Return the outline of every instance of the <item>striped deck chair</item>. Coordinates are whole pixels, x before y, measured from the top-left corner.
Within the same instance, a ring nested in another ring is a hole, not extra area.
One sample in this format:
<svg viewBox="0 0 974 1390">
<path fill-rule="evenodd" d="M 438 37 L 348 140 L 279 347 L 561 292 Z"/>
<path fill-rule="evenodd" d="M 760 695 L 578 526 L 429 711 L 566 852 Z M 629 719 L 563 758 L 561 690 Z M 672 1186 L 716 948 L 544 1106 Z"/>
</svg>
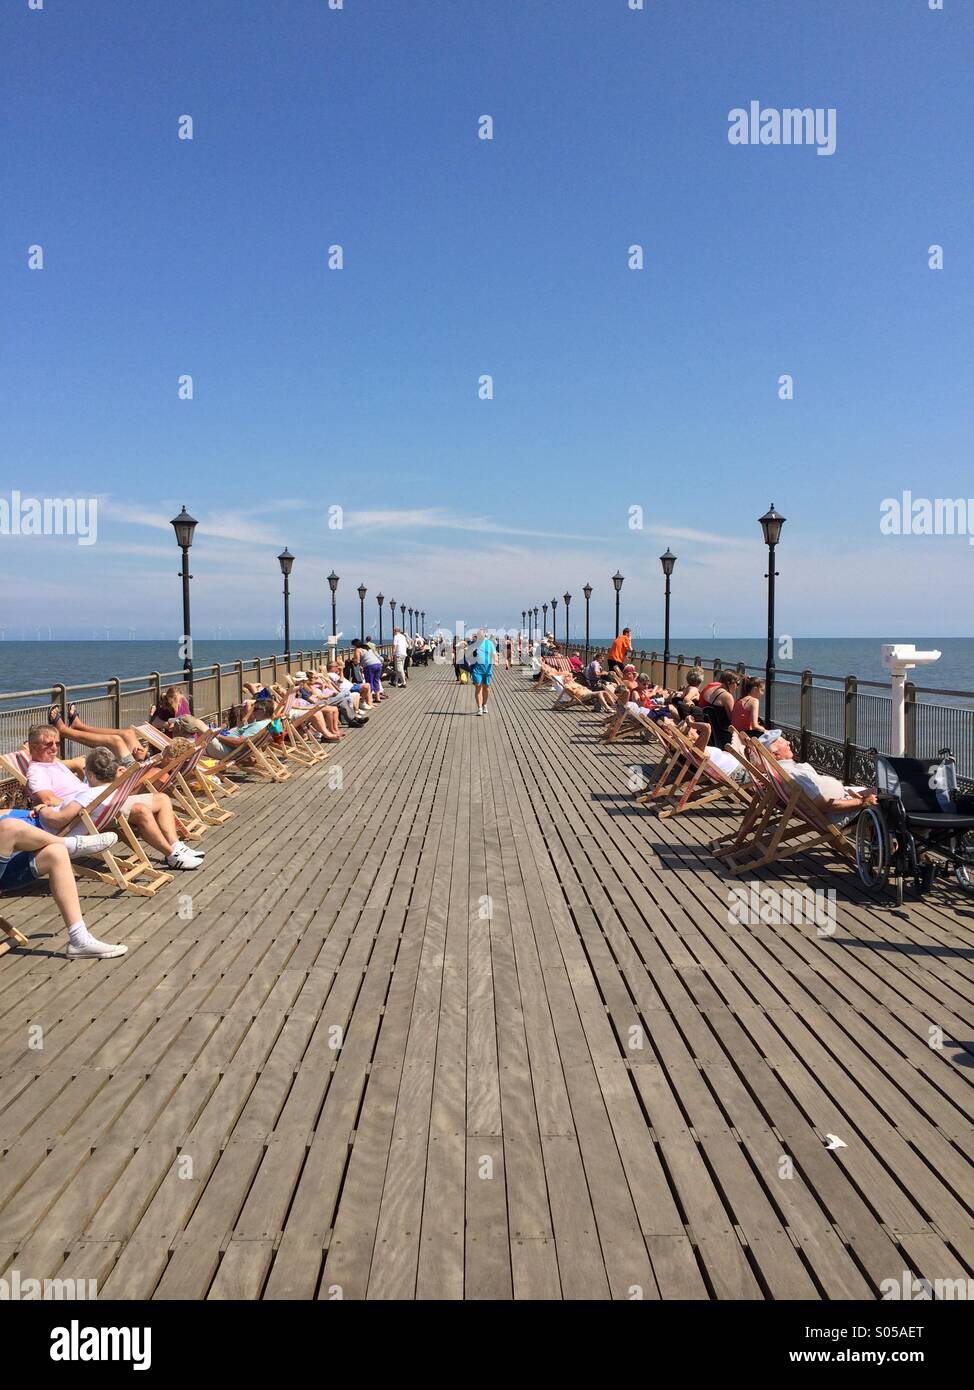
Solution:
<svg viewBox="0 0 974 1390">
<path fill-rule="evenodd" d="M 115 823 L 129 850 L 127 857 L 116 850 L 105 850 L 98 856 L 106 866 L 102 871 L 77 862 L 73 865 L 76 874 L 143 896 L 153 896 L 160 888 L 173 881 L 173 874 L 158 869 L 149 858 L 121 809 L 128 797 L 137 794 L 144 783 L 149 785 L 155 765 L 149 761 L 131 767 L 120 780 L 105 787 L 100 796 L 82 808 L 76 821 L 60 832 L 61 837 L 71 834 L 80 823 L 88 834 L 100 834 Z"/>
<path fill-rule="evenodd" d="M 215 773 L 222 778 L 230 771 L 245 773 L 252 770 L 266 780 L 278 782 L 291 778 L 291 771 L 279 759 L 274 751 L 272 731 L 269 724 L 253 737 L 248 737 L 242 745 L 232 748 L 223 756 L 209 759 L 208 774 Z"/>
<path fill-rule="evenodd" d="M 182 775 L 198 813 L 208 826 L 219 826 L 235 816 L 235 812 L 219 805 L 211 777 L 201 765 L 206 756 L 205 748 L 211 734 L 199 734 L 199 741 L 202 749 L 200 756 L 188 771 L 184 770 Z M 163 731 L 148 723 L 136 726 L 140 738 L 158 751 L 163 752 L 171 746 L 173 739 Z M 238 789 L 228 782 L 220 783 L 219 790 L 223 796 L 237 795 Z"/>
<path fill-rule="evenodd" d="M 296 709 L 285 724 L 285 735 L 288 741 L 288 752 L 298 761 L 308 766 L 314 765 L 330 757 L 330 749 L 319 742 L 313 733 L 310 722 L 312 718 L 328 702 L 322 702 L 307 709 Z"/>
<path fill-rule="evenodd" d="M 812 849 L 826 847 L 846 862 L 854 863 L 856 856 L 855 844 L 842 827 L 833 823 L 828 815 L 766 747 L 756 739 L 747 739 L 748 755 L 763 774 L 765 801 L 763 808 L 751 817 L 748 833 L 723 851 L 719 856 L 731 874 L 737 875 Z"/>
<path fill-rule="evenodd" d="M 152 896 L 159 888 L 172 881 L 173 875 L 159 870 L 149 859 L 120 809 L 127 797 L 136 793 L 141 783 L 147 781 L 155 765 L 148 761 L 132 766 L 121 780 L 106 787 L 99 797 L 83 808 L 77 820 L 59 833 L 62 837 L 70 833 L 81 822 L 88 834 L 100 834 L 117 820 L 120 834 L 130 849 L 127 857 L 109 849 L 93 857 L 105 863 L 105 870 L 97 870 L 77 861 L 73 865 L 76 876 L 88 877 L 142 896 Z M 23 753 L 2 754 L 3 762 L 26 790 L 29 760 Z"/>
<path fill-rule="evenodd" d="M 294 708 L 298 695 L 297 689 L 291 688 L 284 696 L 279 698 L 274 710 L 273 718 L 281 722 L 284 735 L 284 744 L 275 751 L 285 759 L 290 758 L 304 766 L 310 766 L 328 754 L 303 731 L 310 715 L 314 714 L 314 709 L 298 710 Z"/>
<path fill-rule="evenodd" d="M 191 788 L 190 779 L 195 777 L 198 766 L 205 753 L 205 736 L 201 735 L 193 741 L 194 746 L 175 758 L 161 761 L 154 769 L 149 779 L 156 790 L 164 791 L 171 798 L 181 839 L 194 841 L 202 838 L 210 824 L 205 818 L 203 809 Z"/>
<path fill-rule="evenodd" d="M 627 737 L 636 737 L 642 739 L 656 736 L 655 722 L 642 714 L 634 713 L 628 709 L 627 704 L 616 708 L 608 717 L 601 737 L 604 742 L 615 742 Z"/>
<path fill-rule="evenodd" d="M 728 801 L 738 808 L 750 806 L 751 794 L 747 787 L 717 766 L 701 749 L 672 723 L 655 726 L 654 732 L 670 753 L 665 760 L 661 774 L 655 786 L 637 799 L 642 803 L 665 800 L 671 802 L 659 812 L 662 819 L 681 814 L 690 809 L 714 804 L 719 801 Z M 654 721 L 646 719 L 645 724 L 653 725 Z"/>
<path fill-rule="evenodd" d="M 540 675 L 537 683 L 539 689 L 554 682 L 556 676 L 574 675 L 569 659 L 564 657 L 548 657 L 540 659 Z"/>
<path fill-rule="evenodd" d="M 552 706 L 553 710 L 563 710 L 575 706 L 588 707 L 595 698 L 595 692 L 578 680 L 574 672 L 570 676 L 558 672 L 553 676 L 551 684 L 559 691 Z"/>
</svg>

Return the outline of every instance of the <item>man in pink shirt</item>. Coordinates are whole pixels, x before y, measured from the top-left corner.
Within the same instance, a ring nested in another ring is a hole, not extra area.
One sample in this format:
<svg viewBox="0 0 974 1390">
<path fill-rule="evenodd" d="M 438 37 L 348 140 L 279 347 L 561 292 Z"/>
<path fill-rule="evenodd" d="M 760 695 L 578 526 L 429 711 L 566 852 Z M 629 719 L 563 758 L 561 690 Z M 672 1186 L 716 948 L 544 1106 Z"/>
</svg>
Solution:
<svg viewBox="0 0 974 1390">
<path fill-rule="evenodd" d="M 56 834 L 75 823 L 81 806 L 87 804 L 118 777 L 119 766 L 115 756 L 106 748 L 93 749 L 86 760 L 90 780 L 86 783 L 57 761 L 58 739 L 56 732 L 47 726 L 39 725 L 30 730 L 28 743 L 31 759 L 27 774 L 27 788 L 32 801 L 37 806 L 41 826 Z M 179 837 L 171 801 L 164 793 L 154 791 L 132 795 L 124 803 L 122 809 L 137 835 L 166 856 L 167 865 L 171 868 L 194 870 L 201 866 L 204 855 L 184 844 Z M 90 777 L 91 768 L 96 769 L 96 776 Z"/>
</svg>

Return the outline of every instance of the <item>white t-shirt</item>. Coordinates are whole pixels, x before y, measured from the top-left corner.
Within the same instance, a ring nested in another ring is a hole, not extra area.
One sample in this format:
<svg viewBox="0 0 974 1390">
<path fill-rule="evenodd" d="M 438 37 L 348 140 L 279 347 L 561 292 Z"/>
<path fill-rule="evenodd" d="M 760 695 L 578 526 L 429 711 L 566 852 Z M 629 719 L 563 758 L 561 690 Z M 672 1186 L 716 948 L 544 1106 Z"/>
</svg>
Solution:
<svg viewBox="0 0 974 1390">
<path fill-rule="evenodd" d="M 408 642 L 403 632 L 398 632 L 393 639 L 393 649 L 397 657 L 405 658 L 408 651 Z"/>
<path fill-rule="evenodd" d="M 780 765 L 814 798 L 823 798 L 828 800 L 847 799 L 847 790 L 845 784 L 835 777 L 817 772 L 810 764 L 785 760 Z"/>
</svg>

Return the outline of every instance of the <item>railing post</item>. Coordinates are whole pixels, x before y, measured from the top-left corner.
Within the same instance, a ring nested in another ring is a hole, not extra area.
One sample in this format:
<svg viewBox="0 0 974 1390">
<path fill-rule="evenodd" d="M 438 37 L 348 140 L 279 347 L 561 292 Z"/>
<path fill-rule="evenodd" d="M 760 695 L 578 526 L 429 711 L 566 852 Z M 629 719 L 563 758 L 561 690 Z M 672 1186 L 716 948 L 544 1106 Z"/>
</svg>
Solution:
<svg viewBox="0 0 974 1390">
<path fill-rule="evenodd" d="M 802 761 L 807 761 L 810 730 L 812 691 L 812 672 L 806 669 L 801 672 L 800 689 L 800 700 L 799 723 Z"/>
<path fill-rule="evenodd" d="M 153 706 L 158 707 L 161 697 L 161 673 L 155 671 L 150 673 L 150 677 L 153 693 Z"/>
<path fill-rule="evenodd" d="M 279 682 L 279 658 L 276 653 L 273 657 L 273 679 L 275 685 Z"/>
<path fill-rule="evenodd" d="M 907 679 L 905 686 L 905 757 L 916 757 L 916 717 L 917 713 L 916 690 L 915 684 Z"/>
<path fill-rule="evenodd" d="M 112 688 L 111 697 L 113 702 L 114 724 L 114 728 L 121 728 L 122 724 L 121 717 L 121 683 L 118 677 L 114 677 L 109 683 Z"/>
<path fill-rule="evenodd" d="M 222 669 L 220 663 L 216 662 L 213 667 L 215 676 L 216 686 L 216 691 L 215 712 L 218 719 L 222 716 Z"/>
<path fill-rule="evenodd" d="M 235 664 L 237 669 L 236 672 L 237 681 L 236 685 L 235 698 L 233 702 L 234 705 L 238 705 L 242 702 L 243 679 L 243 660 L 239 658 Z"/>
<path fill-rule="evenodd" d="M 712 665 L 712 675 L 714 679 L 717 679 L 719 673 L 722 668 L 720 658 L 718 657 L 714 657 Z"/>
<path fill-rule="evenodd" d="M 63 684 L 59 683 L 52 686 L 52 703 L 57 704 L 60 710 L 62 722 L 66 714 L 67 697 L 66 699 L 66 688 Z"/>
<path fill-rule="evenodd" d="M 858 708 L 857 679 L 850 675 L 845 678 L 844 685 L 843 767 L 843 778 L 848 782 L 852 780 L 852 758 L 857 745 L 857 716 Z"/>
<path fill-rule="evenodd" d="M 685 674 L 684 676 L 685 660 L 683 654 L 678 654 L 677 658 L 676 675 L 676 689 L 682 689 L 685 683 Z"/>
</svg>

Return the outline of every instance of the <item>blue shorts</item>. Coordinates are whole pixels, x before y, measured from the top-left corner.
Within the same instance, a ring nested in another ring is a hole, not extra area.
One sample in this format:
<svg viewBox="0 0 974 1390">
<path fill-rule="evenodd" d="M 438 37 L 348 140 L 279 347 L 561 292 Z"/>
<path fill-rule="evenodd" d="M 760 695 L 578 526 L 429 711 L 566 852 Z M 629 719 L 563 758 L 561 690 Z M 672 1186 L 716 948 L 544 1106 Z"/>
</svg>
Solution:
<svg viewBox="0 0 974 1390">
<path fill-rule="evenodd" d="M 8 892 L 37 882 L 38 876 L 33 868 L 34 852 L 20 851 L 5 859 L 0 858 L 0 891 Z"/>
<path fill-rule="evenodd" d="M 489 686 L 491 682 L 491 677 L 492 673 L 491 668 L 478 663 L 470 666 L 470 675 L 474 685 L 482 685 Z"/>
</svg>

